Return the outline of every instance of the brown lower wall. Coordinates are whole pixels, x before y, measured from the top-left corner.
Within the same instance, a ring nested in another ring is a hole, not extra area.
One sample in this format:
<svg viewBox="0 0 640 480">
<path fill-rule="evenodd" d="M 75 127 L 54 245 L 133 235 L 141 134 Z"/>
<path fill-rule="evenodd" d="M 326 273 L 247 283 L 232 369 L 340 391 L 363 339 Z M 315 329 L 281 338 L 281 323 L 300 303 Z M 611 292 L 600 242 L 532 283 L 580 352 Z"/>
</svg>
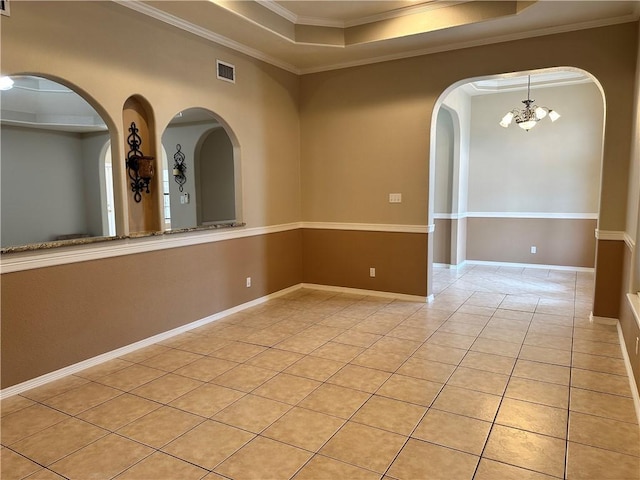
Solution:
<svg viewBox="0 0 640 480">
<path fill-rule="evenodd" d="M 427 234 L 317 229 L 303 229 L 302 233 L 304 257 L 303 266 L 303 282 L 308 283 L 347 287 L 422 296 L 427 296 Z M 372 279 L 369 275 L 370 266 L 376 268 L 376 277 Z"/>
<path fill-rule="evenodd" d="M 5 274 L 1 278 L 1 341 L 2 389 L 14 385 L 206 317 L 235 306 L 300 283 L 302 279 L 301 230 L 284 232 L 57 266 Z M 245 288 L 247 276 L 252 276 L 252 288 Z"/>
<path fill-rule="evenodd" d="M 467 219 L 467 259 L 472 260 L 580 267 L 594 268 L 596 242 L 595 237 L 596 220 L 574 219 L 503 218 L 471 218 Z M 530 254 L 531 245 L 537 247 L 537 254 Z"/>
<path fill-rule="evenodd" d="M 619 318 L 620 312 L 620 299 L 622 295 L 628 291 L 624 286 L 625 278 L 629 277 L 625 270 L 625 252 L 627 248 L 625 242 L 620 240 L 598 240 L 597 245 L 597 259 L 593 311 L 593 315 L 600 317 L 613 318 Z"/>
<path fill-rule="evenodd" d="M 452 220 L 448 219 L 435 219 L 434 224 L 435 224 L 433 244 L 434 253 L 433 254 L 433 263 L 452 264 Z"/>
</svg>

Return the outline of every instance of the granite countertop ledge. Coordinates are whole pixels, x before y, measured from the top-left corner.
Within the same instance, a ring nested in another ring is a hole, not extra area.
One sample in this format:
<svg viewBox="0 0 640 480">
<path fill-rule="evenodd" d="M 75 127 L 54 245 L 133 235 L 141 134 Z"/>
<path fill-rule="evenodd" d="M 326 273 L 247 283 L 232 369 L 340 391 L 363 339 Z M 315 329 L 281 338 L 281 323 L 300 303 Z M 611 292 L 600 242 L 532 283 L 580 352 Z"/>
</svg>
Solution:
<svg viewBox="0 0 640 480">
<path fill-rule="evenodd" d="M 89 237 L 55 241 L 41 242 L 24 245 L 3 247 L 0 250 L 1 255 L 16 253 L 37 251 L 72 246 L 84 245 L 109 242 L 120 240 L 145 238 L 193 232 L 201 232 L 242 227 L 247 225 L 244 223 L 237 223 L 228 223 L 169 230 L 168 231 L 146 232 L 132 234 L 125 236 L 97 237 Z"/>
</svg>

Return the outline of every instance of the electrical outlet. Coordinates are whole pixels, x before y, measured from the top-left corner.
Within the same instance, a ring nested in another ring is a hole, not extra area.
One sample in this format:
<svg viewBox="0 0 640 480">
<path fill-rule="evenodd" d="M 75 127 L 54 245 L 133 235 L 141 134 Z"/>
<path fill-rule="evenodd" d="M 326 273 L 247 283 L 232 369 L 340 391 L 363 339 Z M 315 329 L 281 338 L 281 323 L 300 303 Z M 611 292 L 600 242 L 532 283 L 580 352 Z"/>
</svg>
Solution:
<svg viewBox="0 0 640 480">
<path fill-rule="evenodd" d="M 537 247 L 535 246 L 531 246 L 530 251 L 531 254 L 536 254 L 537 252 Z"/>
<path fill-rule="evenodd" d="M 247 288 L 251 287 L 252 282 L 251 277 L 246 277 L 246 286 Z"/>
<path fill-rule="evenodd" d="M 376 270 L 373 266 L 372 268 L 371 266 L 369 274 L 371 278 L 376 276 Z"/>
</svg>

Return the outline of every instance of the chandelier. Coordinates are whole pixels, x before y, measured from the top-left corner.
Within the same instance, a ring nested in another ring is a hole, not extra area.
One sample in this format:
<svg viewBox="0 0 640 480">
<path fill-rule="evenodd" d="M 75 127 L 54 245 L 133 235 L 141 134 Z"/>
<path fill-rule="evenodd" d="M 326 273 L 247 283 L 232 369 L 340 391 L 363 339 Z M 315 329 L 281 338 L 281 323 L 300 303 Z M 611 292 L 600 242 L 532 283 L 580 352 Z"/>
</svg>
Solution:
<svg viewBox="0 0 640 480">
<path fill-rule="evenodd" d="M 528 84 L 527 99 L 521 102 L 525 105 L 525 109 L 513 109 L 506 114 L 499 123 L 502 127 L 507 128 L 512 122 L 515 119 L 517 125 L 524 130 L 528 131 L 536 125 L 538 121 L 544 118 L 548 115 L 552 122 L 555 122 L 560 116 L 560 114 L 553 110 L 546 107 L 541 107 L 534 104 L 535 100 L 530 99 L 530 88 L 531 78 L 529 75 L 528 80 Z"/>
</svg>

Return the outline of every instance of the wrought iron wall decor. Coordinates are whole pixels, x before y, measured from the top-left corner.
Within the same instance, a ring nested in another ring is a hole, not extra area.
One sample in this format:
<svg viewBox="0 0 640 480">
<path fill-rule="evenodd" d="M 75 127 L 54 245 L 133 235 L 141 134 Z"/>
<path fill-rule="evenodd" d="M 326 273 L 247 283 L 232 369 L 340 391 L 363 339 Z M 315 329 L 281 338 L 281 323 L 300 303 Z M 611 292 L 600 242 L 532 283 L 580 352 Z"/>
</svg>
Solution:
<svg viewBox="0 0 640 480">
<path fill-rule="evenodd" d="M 134 122 L 132 122 L 129 131 L 130 133 L 127 139 L 129 147 L 126 163 L 129 177 L 131 180 L 131 188 L 134 193 L 134 200 L 138 203 L 142 200 L 141 192 L 146 189 L 146 193 L 150 193 L 149 186 L 151 180 L 154 174 L 154 168 L 153 163 L 154 157 L 150 156 L 145 156 L 140 150 L 142 139 L 138 134 L 139 130 Z"/>
<path fill-rule="evenodd" d="M 176 148 L 176 152 L 173 157 L 174 157 L 173 173 L 174 179 L 179 186 L 179 191 L 183 193 L 183 187 L 186 182 L 186 173 L 187 167 L 185 163 L 186 156 L 181 152 L 181 145 L 177 143 Z"/>
</svg>

